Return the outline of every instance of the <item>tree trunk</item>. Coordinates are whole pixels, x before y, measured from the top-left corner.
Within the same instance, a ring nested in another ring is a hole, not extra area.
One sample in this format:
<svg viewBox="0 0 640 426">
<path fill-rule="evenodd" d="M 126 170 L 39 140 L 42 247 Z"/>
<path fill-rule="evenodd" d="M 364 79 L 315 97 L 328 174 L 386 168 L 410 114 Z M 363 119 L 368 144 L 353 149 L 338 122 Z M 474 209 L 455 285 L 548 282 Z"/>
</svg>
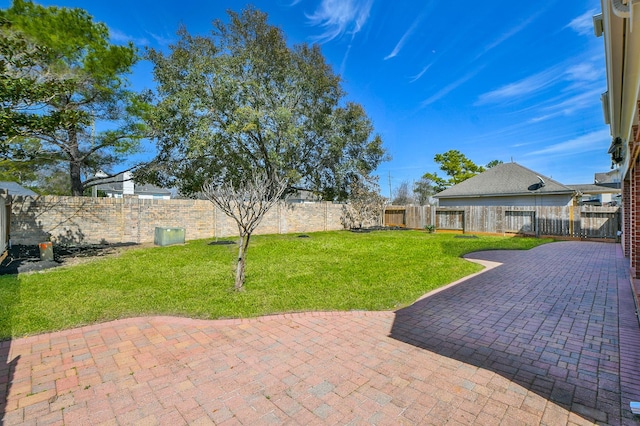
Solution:
<svg viewBox="0 0 640 426">
<path fill-rule="evenodd" d="M 71 196 L 83 196 L 83 186 L 81 178 L 81 166 L 78 160 L 80 156 L 77 137 L 77 131 L 75 128 L 69 130 L 68 134 L 69 138 L 70 160 L 69 165 L 71 192 Z"/>
<path fill-rule="evenodd" d="M 236 270 L 235 287 L 234 286 L 235 291 L 242 291 L 245 278 L 245 271 L 246 255 L 248 250 L 249 242 L 251 235 L 250 233 L 246 234 L 241 233 L 238 251 L 238 258 Z"/>
</svg>

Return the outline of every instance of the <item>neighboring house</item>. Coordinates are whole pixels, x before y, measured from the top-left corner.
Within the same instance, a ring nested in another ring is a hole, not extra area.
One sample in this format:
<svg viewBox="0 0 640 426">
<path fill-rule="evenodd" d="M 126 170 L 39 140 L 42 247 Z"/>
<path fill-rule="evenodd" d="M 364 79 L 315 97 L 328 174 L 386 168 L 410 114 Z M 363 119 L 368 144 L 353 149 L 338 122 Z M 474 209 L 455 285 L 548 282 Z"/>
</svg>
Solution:
<svg viewBox="0 0 640 426">
<path fill-rule="evenodd" d="M 31 190 L 22 186 L 15 182 L 5 181 L 0 181 L 0 190 L 8 191 L 9 195 L 14 196 L 24 196 L 37 197 L 38 194 Z"/>
<path fill-rule="evenodd" d="M 497 165 L 473 177 L 434 195 L 441 207 L 454 206 L 568 206 L 573 205 L 576 191 L 551 179 L 533 171 L 516 163 L 512 162 Z"/>
<path fill-rule="evenodd" d="M 605 185 L 618 185 L 615 187 L 620 188 L 621 186 L 621 169 L 616 168 L 608 172 L 602 173 L 596 173 L 594 176 L 594 184 Z"/>
<path fill-rule="evenodd" d="M 567 185 L 567 187 L 575 190 L 578 194 L 578 203 L 582 205 L 611 206 L 616 206 L 620 204 L 621 195 L 620 184 L 613 183 L 605 184 L 589 184 Z"/>
<path fill-rule="evenodd" d="M 126 172 L 117 175 L 112 178 L 105 178 L 106 183 L 100 184 L 95 186 L 98 191 L 103 191 L 107 197 L 117 198 L 121 198 L 125 195 L 137 195 L 139 199 L 171 199 L 171 192 L 172 191 L 149 184 L 139 185 L 133 181 L 130 173 Z"/>
<path fill-rule="evenodd" d="M 607 81 L 607 91 L 601 95 L 605 124 L 609 125 L 612 140 L 609 150 L 613 164 L 618 166 L 622 192 L 622 243 L 625 256 L 630 259 L 631 281 L 640 280 L 640 230 L 636 218 L 640 217 L 640 193 L 637 189 L 640 185 L 640 128 L 639 124 L 640 108 L 640 3 L 636 0 L 623 1 L 615 0 L 601 0 L 602 13 L 593 17 L 594 27 L 596 36 L 604 36 L 605 61 Z M 640 288 L 636 288 L 636 292 L 640 293 Z"/>
<path fill-rule="evenodd" d="M 317 194 L 311 191 L 305 190 L 296 190 L 296 191 L 286 196 L 286 202 L 291 203 L 309 203 L 322 201 L 322 198 Z"/>
</svg>

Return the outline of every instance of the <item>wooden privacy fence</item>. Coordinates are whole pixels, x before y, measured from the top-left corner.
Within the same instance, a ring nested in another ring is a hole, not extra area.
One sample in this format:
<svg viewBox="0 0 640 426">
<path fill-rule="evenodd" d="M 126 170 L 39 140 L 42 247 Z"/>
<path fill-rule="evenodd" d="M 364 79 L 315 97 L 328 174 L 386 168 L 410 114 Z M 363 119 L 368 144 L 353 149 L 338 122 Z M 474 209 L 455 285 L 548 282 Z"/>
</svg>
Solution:
<svg viewBox="0 0 640 426">
<path fill-rule="evenodd" d="M 395 209 L 390 207 L 390 208 L 385 209 L 384 216 L 384 222 L 385 226 L 405 226 L 405 208 L 399 208 Z"/>
<path fill-rule="evenodd" d="M 559 236 L 581 238 L 616 238 L 620 228 L 620 211 L 618 207 L 573 206 L 483 206 L 440 207 L 429 206 L 390 206 L 385 209 L 385 226 L 402 226 L 410 228 L 422 229 L 429 225 L 435 225 L 436 229 L 473 233 L 514 234 Z"/>
</svg>

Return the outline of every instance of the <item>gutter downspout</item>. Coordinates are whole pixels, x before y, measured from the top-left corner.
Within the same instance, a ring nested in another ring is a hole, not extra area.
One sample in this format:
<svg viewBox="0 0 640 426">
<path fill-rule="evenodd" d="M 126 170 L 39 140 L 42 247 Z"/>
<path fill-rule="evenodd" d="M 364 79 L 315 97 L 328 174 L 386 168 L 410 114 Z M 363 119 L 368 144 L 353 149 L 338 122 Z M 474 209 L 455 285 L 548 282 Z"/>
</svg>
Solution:
<svg viewBox="0 0 640 426">
<path fill-rule="evenodd" d="M 628 20 L 628 32 L 626 32 L 624 40 L 624 60 L 622 80 L 623 79 L 621 106 L 620 128 L 623 139 L 628 142 L 633 140 L 632 127 L 635 115 L 637 111 L 637 103 L 640 96 L 640 54 L 640 28 L 635 31 L 632 30 L 634 22 L 640 25 L 640 14 L 633 15 L 632 8 L 636 5 L 640 5 L 640 0 L 629 0 L 630 16 Z M 614 3 L 621 0 L 612 0 Z"/>
</svg>

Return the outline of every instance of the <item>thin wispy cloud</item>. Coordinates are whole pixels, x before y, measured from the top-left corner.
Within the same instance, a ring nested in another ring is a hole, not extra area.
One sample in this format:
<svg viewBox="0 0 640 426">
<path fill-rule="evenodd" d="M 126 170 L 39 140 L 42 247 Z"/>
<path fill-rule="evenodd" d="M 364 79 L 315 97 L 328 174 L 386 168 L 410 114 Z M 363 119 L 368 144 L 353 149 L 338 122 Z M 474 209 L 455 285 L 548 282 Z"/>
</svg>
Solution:
<svg viewBox="0 0 640 426">
<path fill-rule="evenodd" d="M 431 50 L 431 54 L 433 54 L 431 62 L 424 67 L 422 69 L 420 72 L 410 79 L 410 84 L 418 80 L 433 66 L 444 56 L 450 52 L 456 51 L 456 47 L 465 37 L 463 33 L 459 33 L 456 37 L 447 38 L 447 42 L 443 45 L 439 47 L 437 51 L 434 49 Z"/>
<path fill-rule="evenodd" d="M 521 148 L 527 146 L 533 145 L 538 147 L 545 146 L 556 141 L 564 139 L 570 139 L 575 137 L 575 133 L 562 126 L 553 126 L 535 125 L 523 120 L 516 120 L 510 125 L 502 126 L 494 130 L 483 133 L 475 133 L 467 138 L 460 138 L 460 141 L 478 146 L 490 146 L 498 140 L 506 141 L 504 144 L 510 148 Z"/>
<path fill-rule="evenodd" d="M 523 128 L 527 127 L 526 123 L 520 121 L 513 124 L 501 127 L 489 132 L 481 134 L 475 134 L 467 141 L 470 143 L 489 143 L 499 139 L 520 140 L 523 136 Z"/>
<path fill-rule="evenodd" d="M 573 19 L 570 23 L 565 26 L 565 28 L 570 28 L 576 32 L 581 35 L 592 35 L 593 31 L 593 16 L 598 12 L 594 9 L 592 9 Z"/>
<path fill-rule="evenodd" d="M 482 51 L 473 59 L 475 60 L 479 58 L 491 50 L 492 50 L 520 32 L 530 25 L 543 11 L 541 10 L 524 21 L 518 25 L 511 28 L 504 33 L 495 40 L 483 47 Z"/>
<path fill-rule="evenodd" d="M 119 30 L 113 28 L 109 28 L 109 35 L 111 40 L 117 43 L 127 43 L 131 42 L 135 45 L 148 45 L 149 43 L 148 39 L 144 38 L 137 38 L 129 35 Z"/>
<path fill-rule="evenodd" d="M 409 37 L 411 36 L 417 27 L 421 20 L 420 16 L 419 18 L 414 21 L 411 26 L 403 35 L 394 48 L 391 53 L 384 57 L 384 60 L 388 60 L 396 56 L 400 51 Z"/>
<path fill-rule="evenodd" d="M 307 16 L 311 24 L 324 28 L 324 32 L 315 38 L 320 42 L 327 42 L 348 34 L 353 37 L 360 31 L 368 19 L 373 0 L 322 0 L 317 10 L 312 14 Z"/>
<path fill-rule="evenodd" d="M 154 39 L 157 44 L 163 46 L 167 46 L 173 42 L 173 39 L 149 32 L 147 33 Z"/>
<path fill-rule="evenodd" d="M 598 88 L 587 92 L 582 92 L 576 95 L 566 99 L 561 102 L 555 103 L 548 107 L 543 108 L 541 111 L 545 113 L 545 114 L 533 118 L 528 121 L 531 123 L 535 123 L 559 116 L 565 116 L 573 114 L 578 111 L 591 107 L 597 103 L 602 90 Z"/>
<path fill-rule="evenodd" d="M 345 73 L 347 63 L 350 53 L 352 47 L 352 43 L 349 43 L 342 60 L 341 62 L 340 69 L 340 75 L 344 75 Z"/>
<path fill-rule="evenodd" d="M 604 67 L 598 66 L 600 64 L 591 62 L 576 64 L 575 66 L 567 68 L 565 78 L 568 84 L 562 91 L 572 93 L 574 92 L 583 93 L 595 90 L 602 92 L 606 87 L 606 76 Z"/>
<path fill-rule="evenodd" d="M 597 93 L 603 91 L 604 71 L 598 65 L 597 58 L 590 57 L 586 60 L 571 58 L 548 69 L 516 82 L 507 84 L 495 90 L 480 95 L 474 106 L 507 102 L 516 99 L 525 99 L 534 95 L 539 91 L 543 91 L 553 86 L 557 86 L 556 96 L 548 97 L 540 104 L 529 105 L 515 112 L 521 113 L 531 110 L 539 110 L 545 112 L 529 121 L 537 122 L 550 117 L 559 115 L 556 111 L 549 115 L 546 111 L 563 109 L 565 114 L 572 112 L 571 108 L 565 108 L 566 102 L 576 102 L 572 109 L 581 109 L 585 107 L 592 106 L 599 97 Z M 588 96 L 594 96 L 590 100 Z"/>
<path fill-rule="evenodd" d="M 528 146 L 532 144 L 532 142 L 524 142 L 522 143 L 516 143 L 509 146 L 513 148 L 518 148 Z"/>
<path fill-rule="evenodd" d="M 486 93 L 479 96 L 476 106 L 490 103 L 497 103 L 519 97 L 529 95 L 555 83 L 563 77 L 558 66 L 554 67 L 528 77 L 516 82 L 507 84 L 495 90 Z"/>
<path fill-rule="evenodd" d="M 418 74 L 411 78 L 410 83 L 412 83 L 420 79 L 429 69 L 433 64 L 434 63 L 430 63 L 421 70 Z"/>
<path fill-rule="evenodd" d="M 546 147 L 542 149 L 526 153 L 525 156 L 538 156 L 545 155 L 568 156 L 574 155 L 576 151 L 580 152 L 601 151 L 607 147 L 610 139 L 610 135 L 607 129 L 592 132 L 582 136 L 563 142 Z"/>
<path fill-rule="evenodd" d="M 472 71 L 465 75 L 461 78 L 455 81 L 444 87 L 433 95 L 422 102 L 421 105 L 423 107 L 427 106 L 433 103 L 442 98 L 475 76 L 482 68 L 482 67 Z"/>
<path fill-rule="evenodd" d="M 569 67 L 566 72 L 567 78 L 572 81 L 579 81 L 590 82 L 600 80 L 603 76 L 602 65 L 598 69 L 593 63 L 587 62 L 582 62 Z"/>
<path fill-rule="evenodd" d="M 422 12 L 413 22 L 409 28 L 407 29 L 394 48 L 391 53 L 384 57 L 384 61 L 390 59 L 398 55 L 405 44 L 422 22 L 429 13 L 434 6 L 435 2 L 430 2 L 427 6 Z"/>
<path fill-rule="evenodd" d="M 528 119 L 528 123 L 533 124 L 540 122 L 542 122 L 552 118 L 560 114 L 556 113 L 553 113 L 555 114 L 548 114 L 535 117 L 529 120 Z"/>
</svg>

